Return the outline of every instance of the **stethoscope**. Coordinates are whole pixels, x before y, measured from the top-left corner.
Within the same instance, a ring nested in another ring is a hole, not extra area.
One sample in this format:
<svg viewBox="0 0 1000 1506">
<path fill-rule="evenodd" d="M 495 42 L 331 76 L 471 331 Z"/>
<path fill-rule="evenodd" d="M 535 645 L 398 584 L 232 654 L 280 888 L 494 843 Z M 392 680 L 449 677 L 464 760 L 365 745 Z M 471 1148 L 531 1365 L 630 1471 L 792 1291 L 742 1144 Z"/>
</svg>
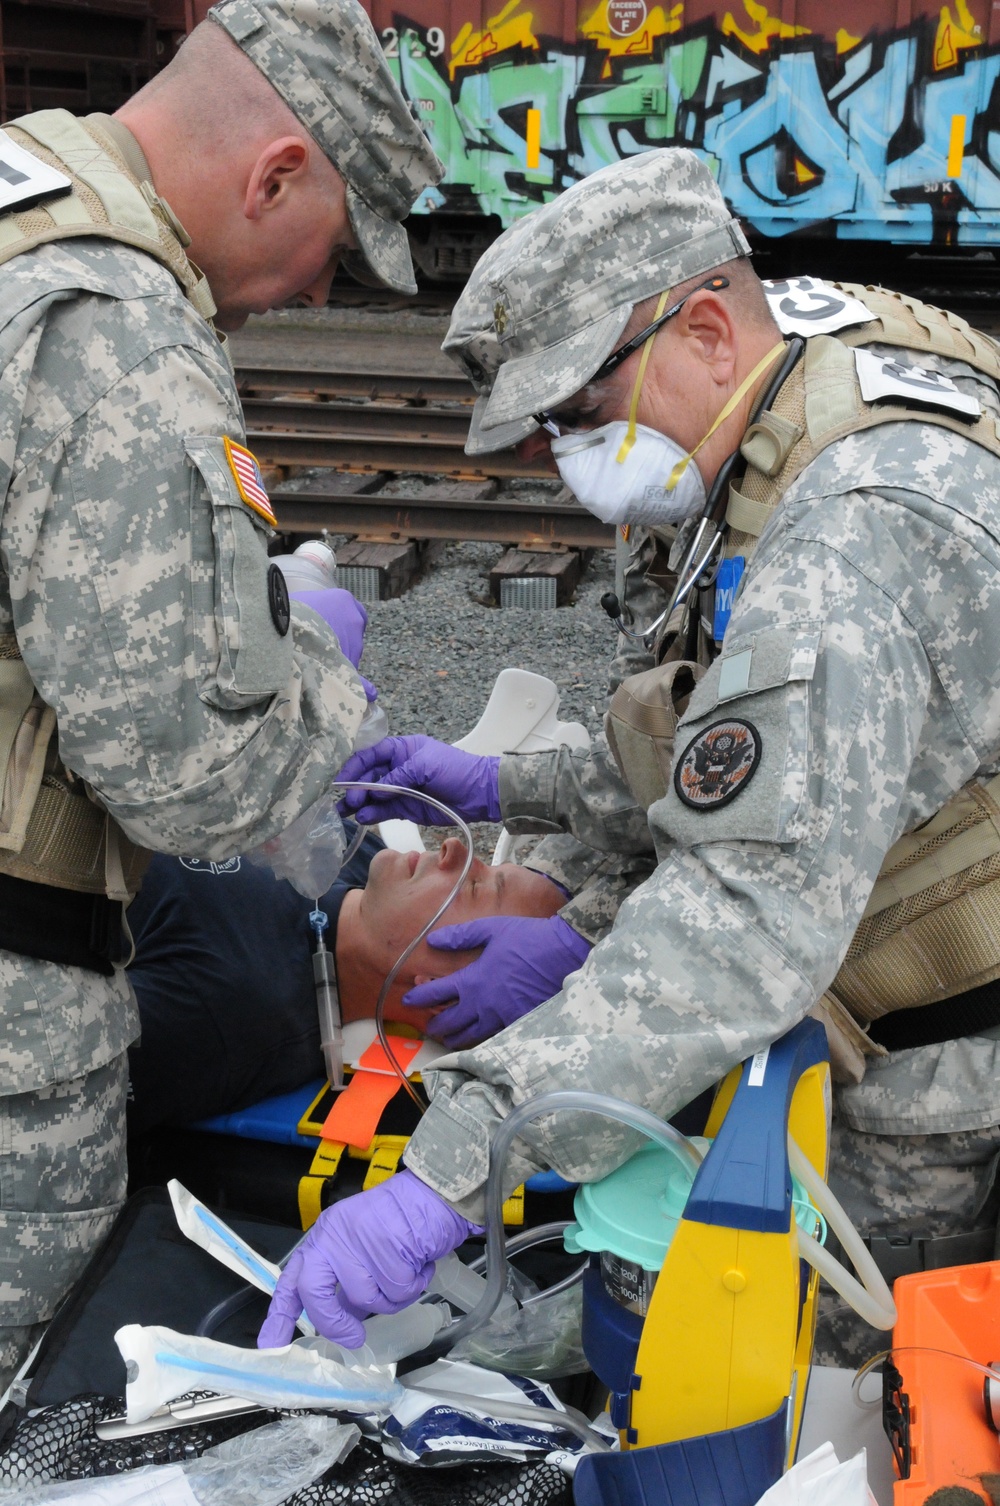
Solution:
<svg viewBox="0 0 1000 1506">
<path fill-rule="evenodd" d="M 695 589 L 706 589 L 713 583 L 722 559 L 722 547 L 728 527 L 726 520 L 731 477 L 742 457 L 738 448 L 723 463 L 709 491 L 705 507 L 690 540 L 678 573 L 678 583 L 667 606 L 648 627 L 638 632 L 628 627 L 623 619 L 623 609 L 616 592 L 607 592 L 601 598 L 601 605 L 618 631 L 630 640 L 651 649 L 661 628 L 679 607 L 684 606 Z M 787 352 L 775 376 L 765 391 L 751 417 L 751 424 L 771 405 L 805 349 L 805 339 L 795 336 L 789 342 Z"/>
</svg>

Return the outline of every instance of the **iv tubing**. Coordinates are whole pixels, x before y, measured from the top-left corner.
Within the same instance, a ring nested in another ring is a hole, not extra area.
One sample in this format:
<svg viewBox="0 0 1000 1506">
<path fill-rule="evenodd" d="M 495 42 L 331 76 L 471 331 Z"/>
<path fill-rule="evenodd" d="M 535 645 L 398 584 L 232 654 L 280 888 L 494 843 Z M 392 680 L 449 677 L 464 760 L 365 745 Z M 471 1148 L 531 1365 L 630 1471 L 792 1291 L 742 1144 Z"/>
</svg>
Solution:
<svg viewBox="0 0 1000 1506">
<path fill-rule="evenodd" d="M 389 991 L 401 968 L 430 931 L 434 928 L 463 886 L 471 868 L 474 852 L 472 835 L 467 823 L 445 804 L 435 798 L 417 790 L 398 787 L 393 793 L 414 796 L 448 817 L 461 832 L 466 846 L 466 854 L 461 872 L 447 897 L 432 917 L 404 949 L 389 971 L 382 985 L 376 1004 L 375 1021 L 378 1038 L 386 1057 L 407 1093 L 422 1115 L 426 1107 L 410 1082 L 406 1072 L 401 1069 L 389 1045 L 384 1023 L 384 1010 Z M 339 789 L 385 790 L 378 782 L 334 780 L 334 786 Z"/>
<path fill-rule="evenodd" d="M 449 1347 L 486 1325 L 506 1290 L 507 1266 L 502 1209 L 503 1200 L 502 1173 L 511 1143 L 523 1126 L 546 1115 L 564 1111 L 580 1111 L 598 1114 L 638 1130 L 652 1140 L 678 1151 L 690 1164 L 696 1174 L 703 1156 L 679 1131 L 647 1110 L 602 1094 L 579 1090 L 554 1092 L 533 1098 L 518 1107 L 499 1124 L 492 1137 L 486 1197 L 487 1265 L 486 1289 L 478 1306 L 455 1323 L 440 1337 Z"/>
<path fill-rule="evenodd" d="M 891 1293 L 870 1252 L 832 1191 L 793 1139 L 788 1136 L 789 1167 L 802 1184 L 812 1202 L 824 1216 L 860 1276 L 860 1281 L 850 1274 L 834 1255 L 810 1236 L 798 1230 L 799 1254 L 871 1325 L 882 1330 L 892 1329 L 898 1314 Z"/>
</svg>

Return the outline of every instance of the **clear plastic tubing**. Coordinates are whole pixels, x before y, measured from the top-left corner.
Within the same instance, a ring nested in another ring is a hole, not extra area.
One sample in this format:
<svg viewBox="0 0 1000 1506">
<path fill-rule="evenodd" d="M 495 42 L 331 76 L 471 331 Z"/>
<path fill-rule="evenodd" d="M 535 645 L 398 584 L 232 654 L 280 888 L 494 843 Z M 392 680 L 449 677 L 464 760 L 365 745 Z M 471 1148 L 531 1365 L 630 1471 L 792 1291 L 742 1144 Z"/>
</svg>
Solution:
<svg viewBox="0 0 1000 1506">
<path fill-rule="evenodd" d="M 478 1306 L 446 1330 L 439 1342 L 448 1348 L 486 1325 L 506 1291 L 507 1263 L 502 1208 L 503 1201 L 502 1174 L 510 1145 L 524 1125 L 550 1114 L 572 1111 L 594 1113 L 623 1124 L 680 1153 L 697 1173 L 703 1155 L 679 1131 L 647 1110 L 606 1095 L 573 1089 L 540 1095 L 522 1104 L 503 1120 L 494 1133 L 491 1145 L 486 1197 L 487 1259 L 486 1289 Z"/>
<path fill-rule="evenodd" d="M 826 1218 L 829 1226 L 837 1236 L 861 1279 L 856 1280 L 832 1254 L 802 1230 L 798 1231 L 799 1253 L 854 1309 L 866 1321 L 878 1329 L 889 1330 L 896 1324 L 897 1312 L 891 1292 L 868 1249 L 834 1194 L 793 1139 L 788 1136 L 789 1167 L 802 1184 L 813 1203 Z"/>
</svg>

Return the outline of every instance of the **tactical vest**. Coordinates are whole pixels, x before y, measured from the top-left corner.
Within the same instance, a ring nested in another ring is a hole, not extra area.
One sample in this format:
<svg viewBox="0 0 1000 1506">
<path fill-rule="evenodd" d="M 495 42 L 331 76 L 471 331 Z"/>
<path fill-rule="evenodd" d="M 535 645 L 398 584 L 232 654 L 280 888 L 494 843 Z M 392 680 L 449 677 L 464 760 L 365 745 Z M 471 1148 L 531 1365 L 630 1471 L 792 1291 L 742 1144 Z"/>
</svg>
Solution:
<svg viewBox="0 0 1000 1506">
<path fill-rule="evenodd" d="M 864 1025 L 889 1012 L 934 1003 L 1000 977 L 1000 776 L 985 784 L 974 781 L 957 793 L 927 824 L 901 838 L 887 854 L 864 915 L 830 991 Z M 829 445 L 853 433 L 885 423 L 915 422 L 945 427 L 1000 457 L 1000 420 L 987 410 L 971 423 L 944 411 L 897 402 L 867 403 L 862 396 L 852 348 L 874 344 L 933 354 L 965 363 L 1000 385 L 1000 347 L 960 318 L 897 293 L 845 284 L 833 285 L 860 300 L 877 316 L 873 322 L 807 340 L 803 357 L 770 406 L 747 431 L 739 447 L 748 467 L 742 479 L 730 488 L 725 555 L 749 557 L 774 510 L 798 476 Z M 609 742 L 626 782 L 644 806 L 666 795 L 672 764 L 674 730 L 693 686 L 716 651 L 702 632 L 697 664 L 675 659 L 661 637 L 662 664 L 622 682 L 604 719 Z M 673 620 L 664 630 L 683 642 L 683 625 Z"/>
<path fill-rule="evenodd" d="M 13 632 L 0 633 L 0 873 L 54 887 L 126 900 L 136 891 L 150 854 L 133 844 L 85 784 L 62 765 L 53 740 L 56 713 L 42 702 L 25 667 Z M 111 133 L 83 123 L 63 110 L 48 110 L 12 121 L 3 129 L 15 143 L 71 180 L 71 191 L 17 211 L 16 206 L 0 217 L 0 264 L 42 245 L 78 236 L 98 237 L 127 244 L 155 258 L 169 270 L 199 313 L 209 321 L 216 311 L 205 279 L 185 256 L 186 233 L 150 183 L 136 175 Z"/>
</svg>

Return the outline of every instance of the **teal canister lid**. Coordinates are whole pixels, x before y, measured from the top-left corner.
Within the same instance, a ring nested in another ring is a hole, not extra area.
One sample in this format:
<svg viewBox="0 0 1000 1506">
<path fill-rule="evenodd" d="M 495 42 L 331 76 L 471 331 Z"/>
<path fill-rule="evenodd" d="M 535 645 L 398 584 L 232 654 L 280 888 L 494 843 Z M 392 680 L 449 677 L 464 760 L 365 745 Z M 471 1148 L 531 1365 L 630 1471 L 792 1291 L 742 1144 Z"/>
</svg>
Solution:
<svg viewBox="0 0 1000 1506">
<path fill-rule="evenodd" d="M 574 1199 L 575 1222 L 564 1231 L 565 1248 L 571 1253 L 593 1252 L 611 1254 L 650 1271 L 659 1272 L 683 1212 L 694 1180 L 689 1162 L 681 1153 L 665 1146 L 649 1143 L 613 1172 L 599 1181 L 579 1186 Z M 793 1178 L 793 1201 L 796 1223 L 807 1232 L 825 1240 L 825 1226 L 798 1180 Z M 704 1152 L 712 1142 L 697 1137 L 692 1142 Z"/>
<path fill-rule="evenodd" d="M 580 1185 L 574 1199 L 575 1223 L 564 1232 L 565 1247 L 572 1253 L 608 1251 L 649 1271 L 659 1271 L 686 1204 L 693 1178 L 686 1158 L 662 1145 L 646 1144 L 623 1165 L 599 1181 Z"/>
</svg>

